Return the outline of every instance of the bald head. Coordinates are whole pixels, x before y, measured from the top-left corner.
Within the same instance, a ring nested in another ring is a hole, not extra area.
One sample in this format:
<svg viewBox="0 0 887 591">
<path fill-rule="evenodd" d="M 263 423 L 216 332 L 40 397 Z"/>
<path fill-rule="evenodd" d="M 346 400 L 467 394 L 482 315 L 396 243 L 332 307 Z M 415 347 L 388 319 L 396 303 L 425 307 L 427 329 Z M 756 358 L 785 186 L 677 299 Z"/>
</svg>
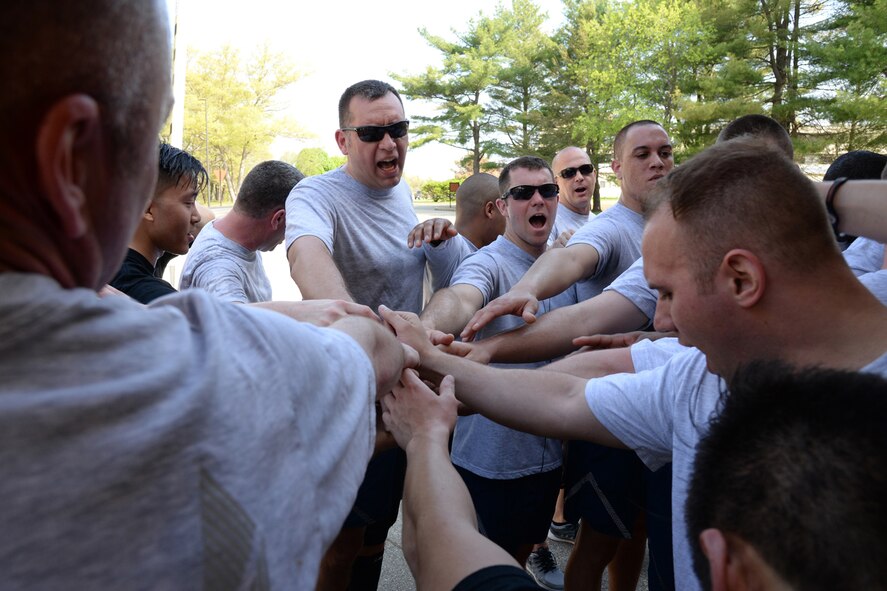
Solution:
<svg viewBox="0 0 887 591">
<path fill-rule="evenodd" d="M 495 205 L 496 199 L 500 198 L 498 181 L 495 176 L 485 173 L 478 173 L 469 177 L 462 182 L 456 193 L 456 216 L 455 225 L 458 232 L 479 247 L 486 245 L 503 232 L 505 222 Z"/>
<path fill-rule="evenodd" d="M 0 198 L 7 214 L 0 223 L 0 267 L 39 272 L 55 277 L 64 286 L 91 286 L 108 280 L 120 263 L 139 216 L 151 195 L 157 172 L 157 133 L 170 108 L 170 45 L 165 3 L 160 0 L 97 0 L 83 3 L 58 0 L 12 0 L 4 3 L 4 17 L 0 25 L 0 78 L 7 84 L 0 98 Z"/>
</svg>

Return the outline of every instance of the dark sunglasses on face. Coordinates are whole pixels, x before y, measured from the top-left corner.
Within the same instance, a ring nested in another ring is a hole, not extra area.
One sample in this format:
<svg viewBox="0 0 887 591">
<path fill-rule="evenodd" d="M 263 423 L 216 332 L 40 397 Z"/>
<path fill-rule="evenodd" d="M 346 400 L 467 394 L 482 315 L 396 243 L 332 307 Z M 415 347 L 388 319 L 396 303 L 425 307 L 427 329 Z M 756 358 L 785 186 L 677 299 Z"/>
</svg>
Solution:
<svg viewBox="0 0 887 591">
<path fill-rule="evenodd" d="M 512 187 L 503 195 L 503 200 L 511 196 L 514 200 L 521 201 L 529 200 L 533 197 L 537 190 L 543 198 L 548 199 L 555 198 L 558 194 L 558 188 L 556 184 L 552 183 L 537 185 L 520 185 Z"/>
<path fill-rule="evenodd" d="M 572 167 L 566 168 L 560 171 L 559 176 L 565 179 L 570 179 L 574 177 L 578 172 L 585 176 L 590 176 L 594 171 L 594 167 L 590 164 L 584 164 L 578 167 Z"/>
<path fill-rule="evenodd" d="M 403 120 L 386 126 L 380 126 L 370 125 L 354 127 L 344 127 L 340 129 L 343 131 L 355 131 L 361 141 L 369 143 L 378 142 L 382 140 L 387 133 L 393 139 L 398 139 L 408 134 L 409 120 Z"/>
</svg>

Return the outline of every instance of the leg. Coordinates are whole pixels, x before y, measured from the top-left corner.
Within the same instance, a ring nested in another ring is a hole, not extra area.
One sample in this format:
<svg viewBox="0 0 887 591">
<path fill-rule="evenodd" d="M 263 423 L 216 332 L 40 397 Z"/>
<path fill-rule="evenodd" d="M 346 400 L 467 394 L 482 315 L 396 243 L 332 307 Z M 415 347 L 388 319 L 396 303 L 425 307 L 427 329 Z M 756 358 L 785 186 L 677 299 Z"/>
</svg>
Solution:
<svg viewBox="0 0 887 591">
<path fill-rule="evenodd" d="M 363 544 L 365 527 L 348 527 L 341 530 L 339 534 L 325 554 L 321 562 L 319 575 L 316 587 L 316 591 L 343 591 L 347 589 L 350 581 L 351 567 Z"/>
<path fill-rule="evenodd" d="M 608 566 L 609 590 L 614 591 L 632 591 L 636 589 L 643 563 L 647 540 L 645 516 L 643 512 L 639 512 L 632 530 L 632 538 L 620 540 L 615 556 Z"/>
<path fill-rule="evenodd" d="M 603 572 L 616 553 L 620 539 L 593 530 L 581 523 L 574 547 L 568 561 L 565 573 L 565 587 L 566 591 L 601 590 Z"/>
</svg>

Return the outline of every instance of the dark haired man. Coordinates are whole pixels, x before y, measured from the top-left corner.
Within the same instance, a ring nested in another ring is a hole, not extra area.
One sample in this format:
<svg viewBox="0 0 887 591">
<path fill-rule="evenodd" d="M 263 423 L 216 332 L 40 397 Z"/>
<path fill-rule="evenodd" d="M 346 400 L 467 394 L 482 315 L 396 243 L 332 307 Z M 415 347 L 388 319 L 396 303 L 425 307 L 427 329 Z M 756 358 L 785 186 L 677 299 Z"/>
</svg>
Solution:
<svg viewBox="0 0 887 591">
<path fill-rule="evenodd" d="M 517 284 L 473 316 L 463 332 L 463 337 L 471 337 L 476 329 L 501 314 L 519 314 L 528 322 L 534 322 L 537 298 L 555 295 L 577 282 L 579 300 L 583 301 L 598 295 L 639 257 L 643 225 L 642 206 L 657 182 L 673 168 L 672 146 L 668 135 L 658 123 L 647 119 L 626 124 L 615 136 L 612 167 L 621 182 L 621 196 L 616 204 L 578 229 L 565 248 L 551 249 L 540 257 Z M 572 521 L 584 520 L 567 568 L 567 584 L 600 589 L 604 569 L 610 564 L 611 580 L 632 589 L 635 585 L 643 558 L 644 528 L 636 525 L 640 517 L 637 507 L 643 506 L 644 488 L 643 479 L 656 477 L 644 473 L 643 466 L 632 453 L 601 448 L 585 442 L 570 443 L 564 488 L 567 494 L 564 514 Z M 565 156 L 580 157 L 571 161 L 578 166 L 588 162 L 588 157 L 578 149 L 567 149 Z M 664 482 L 669 477 L 664 471 L 660 477 Z"/>
<path fill-rule="evenodd" d="M 206 290 L 223 300 L 240 303 L 270 301 L 272 297 L 271 286 L 264 269 L 263 261 L 257 251 L 270 251 L 283 241 L 286 224 L 285 204 L 290 191 L 305 176 L 290 164 L 279 161 L 265 161 L 255 166 L 246 176 L 231 211 L 222 218 L 205 227 L 191 247 L 183 269 L 180 284 L 180 288 L 198 287 Z"/>
<path fill-rule="evenodd" d="M 402 176 L 408 145 L 408 123 L 399 93 L 390 85 L 378 80 L 363 80 L 346 89 L 339 102 L 339 129 L 334 132 L 339 148 L 347 157 L 346 165 L 325 174 L 306 178 L 293 189 L 286 203 L 287 224 L 285 242 L 293 279 L 305 299 L 334 299 L 366 305 L 375 310 L 381 304 L 419 313 L 423 302 L 423 278 L 427 261 L 434 276 L 447 267 L 451 258 L 460 255 L 449 240 L 434 247 L 429 241 L 420 248 L 409 248 L 407 238 L 418 221 L 412 206 L 410 190 Z M 406 461 L 399 448 L 378 454 L 371 463 L 351 515 L 346 519 L 342 532 L 324 559 L 319 585 L 323 589 L 344 589 L 349 580 L 363 588 L 375 588 L 379 579 L 387 530 L 396 521 Z M 455 235 L 453 229 L 443 237 Z"/>
<path fill-rule="evenodd" d="M 745 366 L 733 378 L 722 410 L 698 445 L 687 500 L 687 529 L 697 576 L 705 589 L 728 591 L 753 588 L 768 591 L 790 589 L 814 591 L 882 588 L 887 577 L 887 545 L 882 534 L 887 528 L 887 512 L 882 510 L 887 494 L 887 381 L 876 375 L 812 368 L 802 371 L 771 363 Z"/>
<path fill-rule="evenodd" d="M 281 313 L 223 303 L 198 290 L 172 294 L 145 306 L 124 297 L 99 298 L 97 292 L 120 267 L 133 232 L 144 217 L 157 181 L 158 133 L 172 106 L 169 20 L 163 0 L 96 0 L 86 3 L 57 0 L 9 0 L 0 23 L 0 76 L 8 88 L 0 97 L 0 390 L 0 589 L 127 589 L 314 588 L 320 559 L 350 507 L 373 447 L 375 394 L 389 391 L 411 355 L 375 320 L 341 317 L 329 330 L 295 322 Z"/>
<path fill-rule="evenodd" d="M 545 538 L 560 483 L 561 445 L 558 441 L 512 430 L 478 415 L 459 418 L 453 439 L 452 459 L 471 493 L 482 532 L 512 555 L 522 565 L 526 563 L 534 544 Z M 463 261 L 447 287 L 436 292 L 420 317 L 428 329 L 457 333 L 478 309 L 514 285 L 545 250 L 557 210 L 558 189 L 549 164 L 540 158 L 526 156 L 510 161 L 500 173 L 497 207 L 506 220 L 504 234 Z M 562 576 L 547 553 L 548 563 L 534 573 L 548 588 L 563 589 Z M 511 329 L 523 321 L 515 317 L 502 317 L 479 333 L 480 338 Z M 576 302 L 575 288 L 542 303 L 542 312 Z"/>
<path fill-rule="evenodd" d="M 657 317 L 677 330 L 682 344 L 698 348 L 676 356 L 656 370 L 585 380 L 549 371 L 499 370 L 446 354 L 433 347 L 416 319 L 385 311 L 383 317 L 396 328 L 398 336 L 418 349 L 424 376 L 454 375 L 457 399 L 503 425 L 550 437 L 584 438 L 605 444 L 632 448 L 651 469 L 673 460 L 673 533 L 676 588 L 696 589 L 683 520 L 684 500 L 696 442 L 705 434 L 710 419 L 717 411 L 723 385 L 718 376 L 731 377 L 738 365 L 758 359 L 780 359 L 794 366 L 824 365 L 887 375 L 887 310 L 855 279 L 839 253 L 817 189 L 784 154 L 753 140 L 737 139 L 713 146 L 670 174 L 649 203 L 643 246 L 645 275 L 659 294 Z M 541 399 L 536 394 L 542 388 L 549 394 Z"/>
<path fill-rule="evenodd" d="M 159 171 L 157 185 L 153 196 L 131 241 L 124 263 L 110 283 L 115 288 L 142 303 L 146 304 L 162 296 L 177 292 L 175 288 L 163 279 L 155 276 L 155 267 L 160 257 L 166 252 L 178 255 L 186 254 L 197 233 L 196 227 L 201 218 L 196 205 L 197 195 L 207 181 L 207 173 L 200 161 L 187 152 L 167 144 L 161 144 L 159 150 Z"/>
<path fill-rule="evenodd" d="M 795 156 L 791 139 L 785 128 L 775 120 L 765 115 L 759 114 L 748 114 L 734 119 L 721 130 L 717 138 L 717 142 L 722 142 L 742 136 L 751 136 L 771 142 L 791 159 Z"/>
</svg>

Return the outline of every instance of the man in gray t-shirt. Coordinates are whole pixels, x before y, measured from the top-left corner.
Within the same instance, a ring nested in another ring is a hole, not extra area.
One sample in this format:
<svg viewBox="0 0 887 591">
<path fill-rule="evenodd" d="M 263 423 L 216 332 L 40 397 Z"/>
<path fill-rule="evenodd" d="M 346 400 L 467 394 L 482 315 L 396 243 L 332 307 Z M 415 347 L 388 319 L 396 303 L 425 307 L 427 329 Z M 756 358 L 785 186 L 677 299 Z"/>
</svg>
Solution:
<svg viewBox="0 0 887 591">
<path fill-rule="evenodd" d="M 554 226 L 549 237 L 549 246 L 560 247 L 566 245 L 572 234 L 596 216 L 590 211 L 590 203 L 596 183 L 596 173 L 588 154 L 583 150 L 573 145 L 559 151 L 552 160 L 552 166 L 559 189 L 558 210 Z"/>
<path fill-rule="evenodd" d="M 307 178 L 294 187 L 287 201 L 285 243 L 292 276 L 304 299 L 329 298 L 356 302 L 377 310 L 379 305 L 419 313 L 423 299 L 423 276 L 427 261 L 434 275 L 459 251 L 449 241 L 414 249 L 408 246 L 407 239 L 418 220 L 411 203 L 410 189 L 402 177 L 408 144 L 408 126 L 400 96 L 391 85 L 373 79 L 354 84 L 343 93 L 339 103 L 339 126 L 335 138 L 347 161 L 344 166 L 322 175 Z M 378 583 L 387 530 L 396 520 L 405 466 L 404 454 L 397 448 L 378 454 L 370 464 L 352 513 L 321 566 L 320 583 L 327 588 L 344 588 L 349 582 L 373 589 Z"/>
<path fill-rule="evenodd" d="M 459 418 L 453 439 L 452 458 L 472 495 L 482 532 L 513 555 L 520 564 L 525 563 L 534 543 L 544 539 L 555 498 L 560 483 L 561 447 L 559 440 L 540 437 L 507 428 L 479 415 Z M 495 202 L 506 221 L 504 235 L 465 259 L 455 273 L 449 287 L 436 293 L 421 316 L 427 328 L 454 334 L 462 329 L 468 318 L 485 304 L 513 286 L 547 248 L 547 240 L 557 209 L 557 189 L 551 169 L 544 160 L 534 157 L 521 157 L 509 163 L 500 174 L 499 187 L 502 197 Z M 522 323 L 521 319 L 512 316 L 499 318 L 484 329 L 479 337 L 512 329 Z M 554 307 L 576 303 L 575 289 L 541 302 L 541 313 Z M 537 363 L 523 367 L 535 367 L 542 364 Z"/>
<path fill-rule="evenodd" d="M 285 204 L 290 191 L 304 176 L 292 165 L 279 161 L 265 161 L 255 166 L 245 178 L 231 211 L 207 227 L 200 233 L 189 251 L 182 273 L 180 284 L 181 288 L 202 288 L 224 301 L 239 303 L 268 301 L 272 299 L 271 287 L 259 251 L 270 251 L 283 241 L 286 223 Z"/>
</svg>

